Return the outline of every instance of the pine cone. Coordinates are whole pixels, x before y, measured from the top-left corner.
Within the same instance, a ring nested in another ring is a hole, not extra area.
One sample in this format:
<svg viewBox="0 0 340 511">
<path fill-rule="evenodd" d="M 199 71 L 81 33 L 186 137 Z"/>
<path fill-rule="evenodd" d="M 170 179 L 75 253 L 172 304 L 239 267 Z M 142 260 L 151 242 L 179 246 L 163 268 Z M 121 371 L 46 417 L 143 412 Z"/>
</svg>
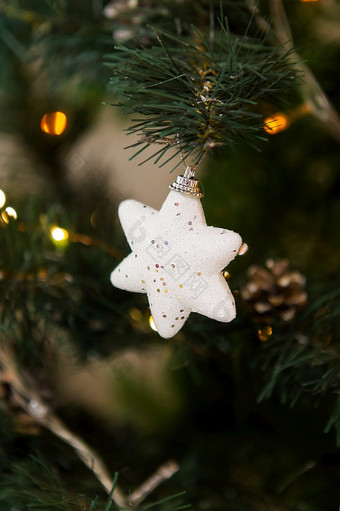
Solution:
<svg viewBox="0 0 340 511">
<path fill-rule="evenodd" d="M 278 317 L 287 322 L 291 321 L 295 316 L 297 311 L 305 306 L 307 299 L 307 294 L 305 290 L 305 278 L 299 271 L 289 271 L 288 267 L 289 263 L 288 260 L 281 259 L 277 260 L 269 259 L 266 262 L 266 268 L 255 266 L 251 266 L 248 271 L 249 280 L 241 289 L 241 295 L 247 306 L 253 312 L 256 321 L 268 324 L 272 324 L 274 318 Z"/>
</svg>

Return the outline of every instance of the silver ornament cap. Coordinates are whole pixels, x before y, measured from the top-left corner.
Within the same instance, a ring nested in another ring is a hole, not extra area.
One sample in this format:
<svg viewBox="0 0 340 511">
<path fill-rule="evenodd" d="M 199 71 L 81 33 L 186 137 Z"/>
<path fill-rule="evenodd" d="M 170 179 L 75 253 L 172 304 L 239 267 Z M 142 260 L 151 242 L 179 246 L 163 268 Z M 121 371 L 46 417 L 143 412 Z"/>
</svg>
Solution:
<svg viewBox="0 0 340 511">
<path fill-rule="evenodd" d="M 187 166 L 184 175 L 179 175 L 174 183 L 168 186 L 171 190 L 194 196 L 198 198 L 202 198 L 204 196 L 200 189 L 200 182 L 194 178 L 195 174 L 195 167 Z"/>
</svg>

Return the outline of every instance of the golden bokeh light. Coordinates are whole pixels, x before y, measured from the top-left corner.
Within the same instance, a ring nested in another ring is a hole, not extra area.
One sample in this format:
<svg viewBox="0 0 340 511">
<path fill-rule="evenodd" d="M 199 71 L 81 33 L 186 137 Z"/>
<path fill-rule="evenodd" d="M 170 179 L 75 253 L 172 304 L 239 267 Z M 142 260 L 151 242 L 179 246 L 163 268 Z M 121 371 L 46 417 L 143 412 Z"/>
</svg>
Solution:
<svg viewBox="0 0 340 511">
<path fill-rule="evenodd" d="M 149 324 L 152 330 L 156 331 L 156 332 L 158 331 L 153 319 L 152 315 L 150 315 L 149 320 Z"/>
<path fill-rule="evenodd" d="M 4 192 L 0 188 L 0 207 L 1 209 L 4 205 L 6 201 L 6 196 Z"/>
<path fill-rule="evenodd" d="M 65 131 L 67 124 L 67 118 L 64 112 L 57 111 L 57 112 L 46 113 L 41 120 L 41 127 L 42 131 L 50 135 L 61 135 Z"/>
<path fill-rule="evenodd" d="M 14 208 L 10 207 L 6 207 L 8 208 L 5 208 L 5 212 L 6 212 L 8 216 L 14 219 L 17 219 L 17 213 Z"/>
<path fill-rule="evenodd" d="M 137 308 L 131 308 L 129 312 L 129 315 L 133 321 L 139 322 L 142 321 L 143 317 L 142 312 Z"/>
<path fill-rule="evenodd" d="M 274 135 L 279 133 L 285 130 L 290 126 L 290 122 L 288 118 L 285 114 L 279 112 L 272 116 L 265 118 L 264 123 L 264 128 L 267 133 L 271 135 Z"/>
<path fill-rule="evenodd" d="M 248 245 L 245 243 L 243 243 L 240 248 L 238 254 L 239 255 L 243 255 L 247 253 L 249 249 Z"/>
<path fill-rule="evenodd" d="M 53 226 L 50 231 L 51 237 L 55 242 L 62 242 L 66 241 L 69 237 L 69 234 L 67 230 L 57 226 Z"/>
<path fill-rule="evenodd" d="M 272 328 L 271 326 L 267 326 L 263 328 L 258 330 L 257 334 L 260 341 L 264 342 L 268 340 L 272 334 Z"/>
<path fill-rule="evenodd" d="M 3 210 L 1 214 L 1 219 L 4 223 L 9 224 L 11 218 L 12 219 L 17 220 L 17 213 L 14 208 L 10 207 L 8 207 Z"/>
</svg>

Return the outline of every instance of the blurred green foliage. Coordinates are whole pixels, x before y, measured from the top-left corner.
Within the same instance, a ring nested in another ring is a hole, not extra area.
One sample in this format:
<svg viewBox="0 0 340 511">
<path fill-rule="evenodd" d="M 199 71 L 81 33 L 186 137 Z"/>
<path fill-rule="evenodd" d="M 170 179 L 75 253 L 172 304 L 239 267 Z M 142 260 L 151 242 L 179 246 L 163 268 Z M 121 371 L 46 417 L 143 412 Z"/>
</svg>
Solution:
<svg viewBox="0 0 340 511">
<path fill-rule="evenodd" d="M 209 38 L 210 11 L 219 16 L 220 2 L 199 1 L 136 2 L 114 2 L 122 9 L 110 19 L 101 13 L 110 2 L 17 0 L 12 2 L 0 1 L 0 82 L 1 128 L 29 146 L 43 172 L 47 187 L 35 197 L 28 197 L 23 185 L 19 195 L 7 189 L 8 202 L 18 213 L 18 221 L 0 222 L 0 347 L 11 346 L 22 375 L 30 380 L 64 421 L 99 452 L 113 473 L 119 472 L 119 482 L 127 493 L 133 491 L 166 459 L 175 458 L 182 468 L 173 478 L 158 489 L 141 508 L 166 511 L 184 509 L 189 501 L 198 510 L 226 511 L 331 510 L 339 505 L 340 454 L 335 432 L 339 432 L 339 305 L 340 215 L 338 159 L 339 146 L 310 114 L 294 119 L 287 130 L 258 143 L 259 153 L 240 142 L 230 149 L 213 151 L 201 176 L 206 198 L 202 201 L 208 223 L 239 231 L 250 250 L 230 264 L 230 286 L 237 300 L 238 317 L 227 326 L 193 314 L 180 334 L 166 345 L 170 357 L 161 369 L 171 387 L 170 398 L 151 386 L 146 363 L 141 377 L 131 364 L 120 368 L 120 381 L 111 374 L 109 388 L 126 407 L 125 419 L 110 422 L 84 402 L 65 404 L 55 392 L 58 357 L 71 346 L 75 372 L 89 371 L 92 363 L 110 364 L 129 353 L 148 355 L 155 361 L 164 343 L 148 326 L 149 313 L 146 298 L 114 289 L 109 282 L 110 271 L 128 250 L 114 210 L 117 197 L 111 200 L 104 180 L 90 172 L 77 193 L 70 185 L 60 156 L 90 127 L 104 98 L 109 72 L 101 63 L 119 42 L 130 49 L 144 44 L 147 54 L 156 43 L 148 23 L 188 38 L 192 23 Z M 10 375 L 0 367 L 0 504 L 5 509 L 57 511 L 64 509 L 106 511 L 107 501 L 92 474 L 84 468 L 71 449 L 40 428 L 28 432 L 23 426 L 22 410 L 12 400 Z M 261 343 L 256 332 L 260 326 L 248 312 L 239 293 L 251 264 L 262 265 L 268 257 L 285 258 L 307 278 L 308 305 L 290 322 L 274 320 L 272 337 Z M 338 81 L 339 40 L 334 24 L 338 12 L 336 2 L 285 2 L 297 49 L 337 108 L 340 104 Z M 47 137 L 40 129 L 40 119 L 45 112 L 66 108 L 70 127 L 60 138 Z M 249 22 L 249 11 L 245 1 L 222 2 L 231 32 L 242 37 Z M 66 228 L 71 238 L 62 246 L 51 241 L 50 230 L 54 224 Z M 297 107 L 297 99 L 281 108 L 288 114 Z M 90 218 L 95 209 L 102 220 L 94 226 Z M 269 116 L 278 108 L 262 105 Z M 266 1 L 259 2 L 264 13 L 270 12 Z M 91 394 L 91 386 L 81 389 L 85 397 Z M 256 27 L 252 23 L 249 34 L 256 38 Z M 184 489 L 188 495 L 169 499 Z"/>
</svg>

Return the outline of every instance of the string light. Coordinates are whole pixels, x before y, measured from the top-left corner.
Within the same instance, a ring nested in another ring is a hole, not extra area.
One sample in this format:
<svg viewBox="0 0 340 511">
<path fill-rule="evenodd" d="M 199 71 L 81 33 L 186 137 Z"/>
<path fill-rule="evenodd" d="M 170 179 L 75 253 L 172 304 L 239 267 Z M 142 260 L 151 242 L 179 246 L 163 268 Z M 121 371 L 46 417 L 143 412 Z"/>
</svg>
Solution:
<svg viewBox="0 0 340 511">
<path fill-rule="evenodd" d="M 8 224 L 9 222 L 10 221 L 8 216 L 6 212 L 4 211 L 2 211 L 1 216 L 1 223 L 3 223 Z"/>
<path fill-rule="evenodd" d="M 149 324 L 152 330 L 157 332 L 158 331 L 153 319 L 152 315 L 150 315 L 149 320 Z"/>
<path fill-rule="evenodd" d="M 1 209 L 4 205 L 6 201 L 6 196 L 4 192 L 0 188 L 0 207 Z"/>
<path fill-rule="evenodd" d="M 242 255 L 246 254 L 249 249 L 248 245 L 245 243 L 243 243 L 240 248 L 238 254 L 238 255 Z"/>
<path fill-rule="evenodd" d="M 5 210 L 8 216 L 12 218 L 17 219 L 17 213 L 14 208 L 10 207 L 6 207 L 8 208 L 5 208 Z"/>
<path fill-rule="evenodd" d="M 305 3 L 310 2 L 316 2 L 319 0 L 299 0 L 304 3 L 307 2 Z"/>
<path fill-rule="evenodd" d="M 272 334 L 272 327 L 270 326 L 266 326 L 265 328 L 261 329 L 258 330 L 257 334 L 260 341 L 264 342 L 268 340 Z"/>
<path fill-rule="evenodd" d="M 278 112 L 271 116 L 268 116 L 264 121 L 264 128 L 267 133 L 271 135 L 275 135 L 289 128 L 290 125 L 297 119 L 303 116 L 310 114 L 312 110 L 311 103 L 305 102 L 290 111 L 286 114 Z M 315 0 L 300 0 L 303 1 L 317 1 Z"/>
<path fill-rule="evenodd" d="M 42 131 L 50 135 L 61 135 L 65 131 L 67 124 L 67 118 L 64 112 L 57 111 L 57 112 L 46 113 L 41 120 L 41 127 Z"/>
<path fill-rule="evenodd" d="M 64 242 L 69 238 L 69 234 L 67 230 L 57 226 L 53 226 L 50 230 L 50 234 L 53 241 L 58 242 L 56 243 Z"/>
<path fill-rule="evenodd" d="M 267 133 L 271 135 L 274 135 L 281 132 L 285 130 L 290 126 L 290 122 L 288 118 L 284 113 L 278 112 L 272 116 L 265 118 L 264 123 L 264 128 Z"/>
<path fill-rule="evenodd" d="M 14 208 L 10 207 L 7 207 L 1 214 L 1 218 L 4 223 L 9 224 L 11 218 L 15 220 L 17 219 L 17 213 Z"/>
</svg>

